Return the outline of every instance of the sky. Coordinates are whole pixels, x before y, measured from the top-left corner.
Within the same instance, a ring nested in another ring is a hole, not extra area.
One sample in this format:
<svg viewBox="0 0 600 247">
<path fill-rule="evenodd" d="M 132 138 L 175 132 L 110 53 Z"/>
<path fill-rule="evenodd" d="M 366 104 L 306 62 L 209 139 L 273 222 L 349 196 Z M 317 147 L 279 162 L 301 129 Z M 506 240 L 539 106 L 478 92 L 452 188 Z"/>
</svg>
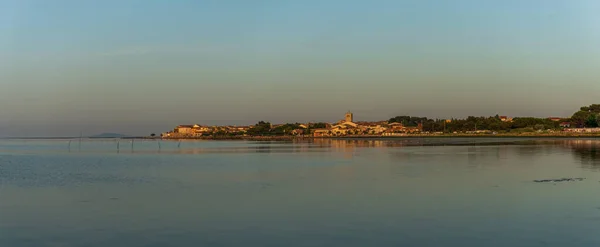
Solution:
<svg viewBox="0 0 600 247">
<path fill-rule="evenodd" d="M 415 0 L 411 1 L 393 0 L 311 0 L 297 1 L 275 0 L 102 0 L 0 0 L 0 136 L 73 136 L 111 132 L 139 135 L 164 132 L 179 124 L 221 124 L 244 125 L 263 120 L 279 123 L 292 122 L 338 121 L 348 109 L 353 112 L 357 121 L 384 120 L 397 115 L 409 115 L 436 118 L 501 115 L 546 117 L 551 116 L 568 117 L 581 106 L 600 102 L 600 29 L 599 0 L 528 0 L 483 1 L 479 0 Z"/>
</svg>

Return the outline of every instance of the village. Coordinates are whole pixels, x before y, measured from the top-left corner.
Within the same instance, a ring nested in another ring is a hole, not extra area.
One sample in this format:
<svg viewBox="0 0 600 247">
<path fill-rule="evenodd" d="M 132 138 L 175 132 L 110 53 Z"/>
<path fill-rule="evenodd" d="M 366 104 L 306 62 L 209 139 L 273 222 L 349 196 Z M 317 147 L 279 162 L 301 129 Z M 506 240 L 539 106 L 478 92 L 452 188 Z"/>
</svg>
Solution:
<svg viewBox="0 0 600 247">
<path fill-rule="evenodd" d="M 370 122 L 362 121 L 355 122 L 353 112 L 347 112 L 342 120 L 332 124 L 328 123 L 310 123 L 288 124 L 268 124 L 270 130 L 278 129 L 283 127 L 285 135 L 304 137 L 324 137 L 347 136 L 361 135 L 366 136 L 390 136 L 419 133 L 423 132 L 423 125 L 419 123 L 417 126 L 405 126 L 401 123 L 389 123 L 385 121 Z M 253 126 L 208 126 L 196 124 L 192 125 L 178 125 L 171 131 L 161 134 L 161 138 L 198 138 L 212 136 L 215 134 L 235 136 L 247 136 L 251 135 L 250 130 Z"/>
<path fill-rule="evenodd" d="M 536 134 L 540 135 L 547 134 L 589 134 L 600 133 L 600 127 L 588 128 L 584 126 L 576 126 L 571 128 L 572 123 L 567 118 L 549 117 L 544 119 L 534 118 L 510 118 L 506 116 L 499 116 L 487 118 L 497 122 L 487 125 L 482 123 L 478 129 L 477 122 L 486 122 L 485 118 L 474 118 L 475 124 L 467 127 L 469 118 L 465 120 L 447 119 L 434 121 L 419 119 L 411 121 L 391 119 L 387 121 L 377 121 L 373 122 L 363 121 L 355 121 L 353 112 L 348 111 L 340 121 L 333 123 L 313 123 L 273 124 L 262 121 L 255 125 L 249 126 L 208 126 L 199 124 L 185 125 L 178 125 L 172 130 L 161 134 L 161 138 L 170 139 L 180 139 L 230 137 L 282 136 L 295 137 L 384 137 L 421 135 L 442 135 L 446 134 L 463 135 L 474 135 L 481 134 L 496 135 L 502 132 L 498 126 L 505 125 L 521 125 L 512 121 L 519 122 L 530 121 L 524 125 L 512 130 L 511 134 Z M 449 127 L 459 123 L 460 129 Z"/>
</svg>

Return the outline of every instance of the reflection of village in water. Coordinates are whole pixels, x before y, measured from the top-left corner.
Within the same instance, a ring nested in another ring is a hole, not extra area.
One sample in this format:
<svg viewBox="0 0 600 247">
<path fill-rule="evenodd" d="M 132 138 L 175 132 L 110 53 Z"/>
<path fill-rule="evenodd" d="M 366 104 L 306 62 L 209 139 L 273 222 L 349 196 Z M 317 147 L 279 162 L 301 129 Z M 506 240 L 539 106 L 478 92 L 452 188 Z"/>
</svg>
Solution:
<svg viewBox="0 0 600 247">
<path fill-rule="evenodd" d="M 204 141 L 162 142 L 163 152 L 168 153 L 193 154 L 210 153 L 247 153 L 251 152 L 262 153 L 291 152 L 328 152 L 332 151 L 343 152 L 352 152 L 359 148 L 395 148 L 421 146 L 470 146 L 469 150 L 474 150 L 482 146 L 496 146 L 501 148 L 507 146 L 512 146 L 517 148 L 517 152 L 521 155 L 534 155 L 543 152 L 551 152 L 551 148 L 557 146 L 569 148 L 576 157 L 588 163 L 595 163 L 600 167 L 600 140 L 592 139 L 584 139 L 580 140 L 574 139 L 551 139 L 547 140 L 533 139 L 513 139 L 503 140 L 493 139 L 461 138 L 438 139 L 434 138 L 406 138 L 393 140 L 387 139 L 378 140 L 370 139 L 324 139 L 302 140 L 286 142 L 274 141 L 240 142 L 229 142 L 226 144 L 240 144 L 238 145 L 224 145 L 221 147 L 204 147 L 200 144 Z M 135 150 L 139 152 L 151 151 L 142 149 Z"/>
<path fill-rule="evenodd" d="M 465 150 L 454 154 L 468 154 L 469 163 L 477 163 L 477 159 L 494 156 L 498 159 L 504 159 L 514 153 L 524 157 L 533 157 L 537 155 L 555 153 L 557 148 L 570 150 L 573 158 L 585 168 L 594 169 L 600 169 L 600 139 L 571 139 L 517 138 L 428 138 L 366 139 L 333 139 L 315 138 L 317 139 L 282 141 L 257 141 L 251 142 L 241 141 L 225 141 L 221 142 L 209 141 L 187 140 L 174 141 L 156 140 L 146 141 L 140 140 L 134 141 L 105 140 L 85 141 L 80 144 L 71 144 L 69 140 L 68 152 L 105 152 L 111 150 L 121 153 L 130 153 L 196 154 L 227 153 L 308 153 L 313 152 L 317 153 L 334 152 L 342 154 L 344 158 L 352 158 L 363 149 L 385 149 L 390 148 L 397 149 L 411 147 L 423 147 L 424 149 L 411 155 L 438 155 L 434 153 L 430 153 L 426 147 L 446 146 L 451 147 L 465 146 Z M 397 155 L 408 155 L 403 153 L 397 153 Z"/>
<path fill-rule="evenodd" d="M 425 139 L 416 139 L 390 140 L 351 140 L 319 139 L 314 141 L 315 144 L 320 144 L 343 152 L 350 153 L 354 152 L 356 148 L 393 148 L 423 146 L 458 146 L 469 145 L 465 153 L 467 154 L 470 163 L 476 163 L 477 157 L 494 155 L 496 159 L 504 159 L 508 156 L 510 152 L 517 152 L 519 156 L 526 156 L 535 157 L 540 154 L 550 154 L 556 151 L 556 147 L 568 148 L 576 161 L 584 168 L 593 169 L 600 169 L 600 140 L 594 139 L 585 139 L 579 140 L 575 139 L 563 140 L 559 139 L 549 140 L 523 140 L 499 141 L 487 143 L 478 143 L 476 140 L 472 143 L 458 142 L 452 142 L 446 143 L 442 141 L 433 141 Z M 479 152 L 486 147 L 491 147 L 493 151 L 489 152 Z"/>
<path fill-rule="evenodd" d="M 194 141 L 182 142 L 181 147 L 175 150 L 170 150 L 172 152 L 183 154 L 221 153 L 267 153 L 290 152 L 328 152 L 332 151 L 350 153 L 357 148 L 368 148 L 399 147 L 406 146 L 407 141 L 364 140 L 347 140 L 325 139 L 316 139 L 309 141 L 302 141 L 280 142 L 275 141 L 261 142 L 240 142 L 248 145 L 224 147 L 194 147 Z M 167 149 L 163 152 L 170 152 Z"/>
</svg>

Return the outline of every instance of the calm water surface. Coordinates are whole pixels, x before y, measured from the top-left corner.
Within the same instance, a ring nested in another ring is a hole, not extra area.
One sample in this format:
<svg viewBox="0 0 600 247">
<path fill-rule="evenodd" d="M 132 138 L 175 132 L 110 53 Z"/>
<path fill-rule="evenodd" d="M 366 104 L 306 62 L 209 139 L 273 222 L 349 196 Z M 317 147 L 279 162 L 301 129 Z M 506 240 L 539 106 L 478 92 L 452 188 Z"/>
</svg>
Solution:
<svg viewBox="0 0 600 247">
<path fill-rule="evenodd" d="M 114 140 L 60 140 L 0 140 L 0 246 L 326 246 L 600 246 L 600 140 L 588 139 L 447 139 L 360 140 L 317 140 L 309 142 L 253 142 L 197 141 L 173 142 Z M 537 183 L 532 180 L 582 176 L 584 181 Z"/>
</svg>

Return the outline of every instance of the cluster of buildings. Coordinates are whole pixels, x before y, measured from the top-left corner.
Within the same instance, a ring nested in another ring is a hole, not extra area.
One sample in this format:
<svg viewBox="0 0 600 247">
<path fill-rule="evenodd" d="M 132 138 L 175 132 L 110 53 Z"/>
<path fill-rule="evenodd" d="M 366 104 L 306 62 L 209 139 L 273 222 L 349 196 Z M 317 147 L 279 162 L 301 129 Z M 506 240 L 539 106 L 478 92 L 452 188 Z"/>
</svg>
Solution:
<svg viewBox="0 0 600 247">
<path fill-rule="evenodd" d="M 245 133 L 251 126 L 208 126 L 195 124 L 193 125 L 179 125 L 175 127 L 172 131 L 166 132 L 161 134 L 161 137 L 166 138 L 179 138 L 200 137 L 210 135 L 214 133 Z"/>
<path fill-rule="evenodd" d="M 387 121 L 367 122 L 354 122 L 353 113 L 347 112 L 344 118 L 336 123 L 325 128 L 313 130 L 311 134 L 315 137 L 341 136 L 356 135 L 381 135 L 386 136 L 401 135 L 411 133 L 419 133 L 423 131 L 422 123 L 413 127 L 405 126 L 400 123 L 388 123 Z"/>
<path fill-rule="evenodd" d="M 294 125 L 299 127 L 284 134 L 290 135 L 308 137 L 324 137 L 347 136 L 400 136 L 408 134 L 417 134 L 423 132 L 423 127 L 421 123 L 416 126 L 405 126 L 401 123 L 382 121 L 371 122 L 361 121 L 354 122 L 354 116 L 352 112 L 347 112 L 342 120 L 332 124 L 326 123 L 323 128 L 316 128 L 310 123 Z M 206 136 L 219 135 L 223 135 L 246 136 L 248 131 L 254 126 L 208 126 L 195 124 L 193 125 L 181 125 L 177 126 L 171 131 L 160 134 L 164 138 L 198 138 Z M 564 118 L 555 117 L 551 117 L 547 119 L 554 121 L 561 121 L 560 126 L 566 132 L 588 133 L 593 132 L 600 132 L 600 128 L 570 128 L 570 122 L 564 122 Z M 499 116 L 500 120 L 504 122 L 512 122 L 514 119 L 506 116 Z M 477 134 L 491 132 L 487 130 L 468 131 L 467 134 Z M 273 129 L 283 125 L 283 124 L 269 126 Z M 446 120 L 447 123 L 453 120 Z"/>
<path fill-rule="evenodd" d="M 405 126 L 400 123 L 388 123 L 387 121 L 367 122 L 355 122 L 353 113 L 347 112 L 342 120 L 332 124 L 326 124 L 325 128 L 311 128 L 311 123 L 303 124 L 299 124 L 299 129 L 295 129 L 289 133 L 292 135 L 301 136 L 323 137 L 338 136 L 365 135 L 379 135 L 390 136 L 407 134 L 412 133 L 419 133 L 423 131 L 423 127 L 420 123 L 418 126 Z M 192 138 L 205 136 L 209 136 L 216 133 L 225 134 L 242 135 L 246 135 L 246 132 L 253 126 L 207 126 L 195 124 L 193 125 L 178 125 L 171 131 L 160 134 L 164 138 Z M 271 128 L 275 128 L 281 125 L 271 125 Z"/>
<path fill-rule="evenodd" d="M 569 128 L 571 127 L 571 123 L 566 121 L 563 120 L 565 120 L 564 118 L 556 117 L 549 117 L 548 119 L 555 122 L 560 122 L 559 126 L 563 128 Z"/>
</svg>

